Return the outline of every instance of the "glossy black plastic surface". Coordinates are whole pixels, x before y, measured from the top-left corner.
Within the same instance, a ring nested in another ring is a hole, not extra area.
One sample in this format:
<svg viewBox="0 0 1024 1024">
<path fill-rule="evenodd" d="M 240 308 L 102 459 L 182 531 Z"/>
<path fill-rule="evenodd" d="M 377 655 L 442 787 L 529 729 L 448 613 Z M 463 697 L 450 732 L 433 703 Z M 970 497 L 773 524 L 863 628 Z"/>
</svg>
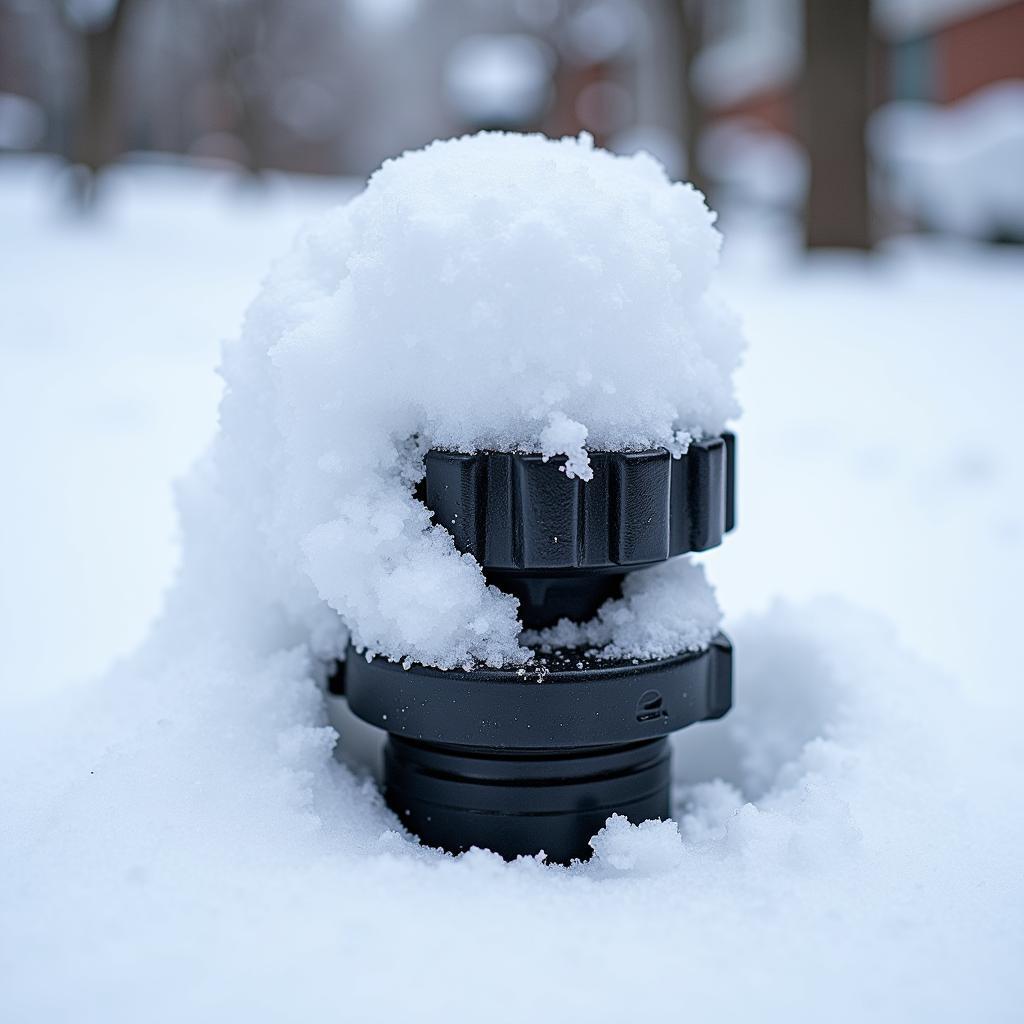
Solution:
<svg viewBox="0 0 1024 1024">
<path fill-rule="evenodd" d="M 607 662 L 591 660 L 580 652 L 568 650 L 551 655 L 538 654 L 528 669 L 448 671 L 416 665 L 409 670 L 379 657 L 369 661 L 350 649 L 344 683 L 351 710 L 365 721 L 400 737 L 491 749 L 562 749 L 634 742 L 659 737 L 698 721 L 721 717 L 731 706 L 731 644 L 721 633 L 707 650 L 654 661 Z"/>
<path fill-rule="evenodd" d="M 475 845 L 511 856 L 544 852 L 551 860 L 565 863 L 590 856 L 589 840 L 614 812 L 637 822 L 670 815 L 670 754 L 664 737 L 611 748 L 520 752 L 477 750 L 411 741 L 391 735 L 385 751 L 386 801 L 406 826 L 427 844 L 458 853 Z"/>
<path fill-rule="evenodd" d="M 630 569 L 717 546 L 734 519 L 731 506 L 734 439 L 730 435 L 693 442 L 685 455 L 674 459 L 666 449 L 623 453 L 590 452 L 592 480 L 569 479 L 562 470 L 565 458 L 545 460 L 539 455 L 491 452 L 471 454 L 433 450 L 426 454 L 425 502 L 441 525 L 451 533 L 460 551 L 471 553 L 485 569 L 536 572 Z"/>
<path fill-rule="evenodd" d="M 524 669 L 451 671 L 365 658 L 352 649 L 330 684 L 333 693 L 346 695 L 353 714 L 390 734 L 385 754 L 385 798 L 404 824 L 425 842 L 452 851 L 484 846 L 509 858 L 540 851 L 560 862 L 590 856 L 589 839 L 613 812 L 636 822 L 668 815 L 670 799 L 668 734 L 695 722 L 720 717 L 732 706 L 732 649 L 720 634 L 707 650 L 654 661 L 604 662 L 576 649 L 538 653 Z M 693 443 L 685 456 L 674 460 L 666 449 L 631 453 L 589 452 L 594 477 L 587 482 L 565 477 L 560 460 L 525 454 L 428 452 L 421 496 L 461 550 L 477 558 L 489 582 L 520 598 L 520 617 L 526 627 L 548 626 L 565 616 L 577 622 L 591 617 L 605 600 L 618 594 L 626 573 L 681 554 L 715 547 L 735 522 L 735 439 L 729 434 Z"/>
</svg>

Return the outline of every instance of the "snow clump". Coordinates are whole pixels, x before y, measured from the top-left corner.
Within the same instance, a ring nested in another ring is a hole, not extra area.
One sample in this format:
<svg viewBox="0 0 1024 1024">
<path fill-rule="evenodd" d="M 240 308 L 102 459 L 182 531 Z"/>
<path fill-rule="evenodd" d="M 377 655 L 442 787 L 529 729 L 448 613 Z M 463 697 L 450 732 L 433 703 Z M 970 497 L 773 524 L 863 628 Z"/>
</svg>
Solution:
<svg viewBox="0 0 1024 1024">
<path fill-rule="evenodd" d="M 678 824 L 672 820 L 651 819 L 636 825 L 620 814 L 612 814 L 605 825 L 590 841 L 596 860 L 593 873 L 600 876 L 602 867 L 614 872 L 627 872 L 640 876 L 651 876 L 664 873 L 676 867 L 683 859 L 683 849 Z"/>
<path fill-rule="evenodd" d="M 218 559 L 226 618 L 236 623 L 245 608 L 283 644 L 309 642 L 318 657 L 339 656 L 350 638 L 361 651 L 447 668 L 480 662 L 495 667 L 523 664 L 532 655 L 521 643 L 516 599 L 487 584 L 476 561 L 460 552 L 414 494 L 427 449 L 530 451 L 564 459 L 563 472 L 589 479 L 588 448 L 618 450 L 665 446 L 679 452 L 688 438 L 718 433 L 737 410 L 731 379 L 742 345 L 736 321 L 710 290 L 721 241 L 702 196 L 689 185 L 673 183 L 651 156 L 617 157 L 595 148 L 588 135 L 554 141 L 542 137 L 486 133 L 433 145 L 385 163 L 361 194 L 305 231 L 271 274 L 248 313 L 241 338 L 224 351 L 221 425 L 185 536 L 187 577 L 191 552 L 201 551 L 203 602 L 209 609 L 210 558 Z M 616 623 L 635 629 L 619 607 L 603 615 L 593 635 L 623 647 Z M 707 590 L 701 578 L 683 573 L 674 579 Z"/>
<path fill-rule="evenodd" d="M 588 655 L 607 660 L 634 658 L 639 653 L 648 658 L 666 658 L 685 651 L 705 650 L 720 627 L 722 615 L 712 589 L 705 579 L 703 567 L 684 559 L 677 559 L 631 573 L 623 581 L 623 597 L 605 602 L 590 622 L 576 623 L 564 618 L 548 629 L 524 632 L 524 641 L 545 651 L 560 648 L 585 648 Z"/>
</svg>

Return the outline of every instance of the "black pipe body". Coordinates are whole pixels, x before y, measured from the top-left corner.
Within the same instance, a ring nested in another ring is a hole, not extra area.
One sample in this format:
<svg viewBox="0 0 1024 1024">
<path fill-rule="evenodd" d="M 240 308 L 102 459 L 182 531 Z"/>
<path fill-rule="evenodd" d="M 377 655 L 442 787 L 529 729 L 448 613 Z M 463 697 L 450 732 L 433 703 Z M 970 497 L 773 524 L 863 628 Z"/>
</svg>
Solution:
<svg viewBox="0 0 1024 1024">
<path fill-rule="evenodd" d="M 354 714 L 391 734 L 385 751 L 384 798 L 406 826 L 426 843 L 457 853 L 477 845 L 510 857 L 543 853 L 561 863 L 590 856 L 589 840 L 613 812 L 637 822 L 670 814 L 670 757 L 666 735 L 693 722 L 721 717 L 731 706 L 731 646 L 720 634 L 708 649 L 653 661 L 607 662 L 578 649 L 537 653 L 527 669 L 442 670 L 365 658 L 353 651 L 330 683 L 333 693 L 345 693 Z M 518 597 L 524 626 L 541 629 L 565 617 L 579 622 L 591 617 L 605 600 L 618 594 L 626 573 L 675 556 L 716 546 L 734 523 L 734 438 L 725 435 L 694 443 L 683 457 L 673 458 L 667 450 L 590 454 L 594 476 L 588 483 L 564 476 L 563 461 L 513 453 L 428 452 L 422 497 L 460 549 L 478 559 L 489 582 Z"/>
</svg>

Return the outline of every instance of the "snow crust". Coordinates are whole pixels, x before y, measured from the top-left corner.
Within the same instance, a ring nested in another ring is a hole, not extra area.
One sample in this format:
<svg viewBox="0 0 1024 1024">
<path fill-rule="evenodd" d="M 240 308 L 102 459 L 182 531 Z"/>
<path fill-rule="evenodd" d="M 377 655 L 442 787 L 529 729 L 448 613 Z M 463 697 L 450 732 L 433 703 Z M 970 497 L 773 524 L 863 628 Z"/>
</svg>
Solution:
<svg viewBox="0 0 1024 1024">
<path fill-rule="evenodd" d="M 720 240 L 700 193 L 674 182 L 650 156 L 617 157 L 593 147 L 592 140 L 484 133 L 433 145 L 384 164 L 360 195 L 307 230 L 273 271 L 247 317 L 241 340 L 225 350 L 221 427 L 186 532 L 186 576 L 198 557 L 203 588 L 211 561 L 224 563 L 222 602 L 231 622 L 245 615 L 277 620 L 294 640 L 312 638 L 314 652 L 326 658 L 342 654 L 348 636 L 366 652 L 448 668 L 481 662 L 497 667 L 525 663 L 515 599 L 487 585 L 475 560 L 461 554 L 413 494 L 427 448 L 524 450 L 562 458 L 565 473 L 590 478 L 587 447 L 616 450 L 664 446 L 682 452 L 691 438 L 718 432 L 737 410 L 730 379 L 742 346 L 736 321 L 711 291 Z M 639 646 L 625 614 L 615 613 L 594 629 L 608 642 L 642 657 L 656 652 Z M 699 575 L 678 574 L 670 578 L 705 590 L 695 601 L 711 600 Z"/>
</svg>

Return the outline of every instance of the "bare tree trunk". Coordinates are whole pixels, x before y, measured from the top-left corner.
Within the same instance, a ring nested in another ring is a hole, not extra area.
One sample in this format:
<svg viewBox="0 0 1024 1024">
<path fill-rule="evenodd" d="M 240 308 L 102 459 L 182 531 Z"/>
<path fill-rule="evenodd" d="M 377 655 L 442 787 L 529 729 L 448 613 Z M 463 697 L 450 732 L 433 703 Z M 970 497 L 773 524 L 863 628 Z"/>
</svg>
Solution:
<svg viewBox="0 0 1024 1024">
<path fill-rule="evenodd" d="M 677 100 L 676 130 L 685 161 L 685 180 L 689 181 L 707 196 L 708 186 L 701 173 L 698 156 L 699 139 L 705 123 L 703 106 L 693 87 L 691 71 L 702 44 L 703 0 L 666 0 L 663 7 L 665 30 L 671 38 L 670 52 L 675 64 L 666 70 L 664 88 L 671 89 Z"/>
<path fill-rule="evenodd" d="M 684 134 L 687 169 L 687 179 L 705 195 L 710 203 L 710 182 L 705 179 L 700 166 L 699 147 L 706 120 L 704 106 L 694 87 L 692 70 L 703 43 L 703 30 L 704 8 L 703 0 L 682 0 L 681 38 L 681 50 L 683 57 L 682 79 L 684 86 Z"/>
<path fill-rule="evenodd" d="M 65 6 L 61 7 L 65 25 L 79 42 L 82 67 L 82 86 L 76 105 L 68 151 L 66 156 L 73 169 L 74 197 L 81 207 L 90 207 L 95 198 L 96 184 L 100 172 L 117 158 L 121 141 L 117 138 L 115 82 L 118 56 L 127 12 L 132 0 L 117 0 L 109 18 L 92 25 L 79 26 L 73 23 Z"/>
<path fill-rule="evenodd" d="M 270 87 L 269 73 L 261 59 L 270 31 L 270 23 L 277 10 L 273 0 L 249 0 L 222 14 L 220 23 L 221 43 L 217 62 L 218 76 L 234 104 L 234 127 L 237 138 L 244 145 L 246 168 L 255 178 L 268 168 L 272 157 L 270 132 L 271 122 L 269 109 Z"/>
<path fill-rule="evenodd" d="M 801 97 L 804 139 L 810 159 L 810 186 L 805 215 L 805 241 L 808 248 L 838 247 L 868 250 L 872 245 L 867 173 L 866 126 L 870 103 L 870 37 L 869 0 L 805 0 L 805 65 Z"/>
</svg>

